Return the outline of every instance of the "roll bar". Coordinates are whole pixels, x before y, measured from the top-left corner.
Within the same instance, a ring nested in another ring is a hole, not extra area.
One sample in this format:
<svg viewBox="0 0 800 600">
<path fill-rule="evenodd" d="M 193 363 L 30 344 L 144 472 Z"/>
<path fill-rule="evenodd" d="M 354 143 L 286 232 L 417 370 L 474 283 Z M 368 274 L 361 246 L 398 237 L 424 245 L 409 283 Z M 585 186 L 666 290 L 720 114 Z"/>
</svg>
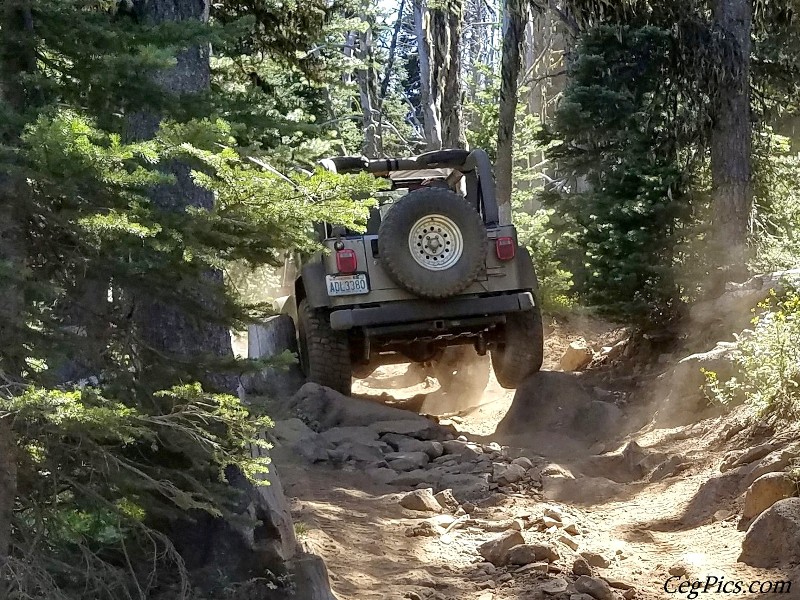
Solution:
<svg viewBox="0 0 800 600">
<path fill-rule="evenodd" d="M 424 153 L 416 157 L 371 159 L 364 157 L 335 157 L 321 160 L 320 163 L 325 169 L 335 173 L 347 173 L 368 172 L 378 176 L 386 175 L 394 171 L 410 171 L 428 168 L 449 168 L 465 173 L 475 173 L 478 177 L 481 198 L 483 203 L 486 224 L 498 224 L 499 214 L 495 191 L 495 183 L 490 159 L 484 150 L 476 149 L 471 151 L 460 149 L 447 149 Z"/>
</svg>

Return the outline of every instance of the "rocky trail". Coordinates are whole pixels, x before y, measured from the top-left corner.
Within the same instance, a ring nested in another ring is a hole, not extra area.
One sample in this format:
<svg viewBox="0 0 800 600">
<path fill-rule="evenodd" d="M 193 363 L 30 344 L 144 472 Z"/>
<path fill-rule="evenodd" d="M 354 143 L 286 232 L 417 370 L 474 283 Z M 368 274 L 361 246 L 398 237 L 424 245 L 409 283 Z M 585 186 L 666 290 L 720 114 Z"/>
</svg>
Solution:
<svg viewBox="0 0 800 600">
<path fill-rule="evenodd" d="M 664 419 L 662 404 L 653 405 L 651 390 L 664 380 L 665 365 L 631 378 L 591 369 L 581 373 L 561 372 L 553 361 L 515 393 L 500 389 L 495 381 L 463 404 L 470 405 L 432 419 L 402 408 L 424 406 L 425 401 L 443 394 L 434 385 L 395 368 L 379 372 L 358 387 L 355 399 L 306 383 L 289 401 L 267 407 L 275 419 L 272 456 L 290 504 L 296 535 L 304 549 L 325 559 L 333 592 L 339 600 L 373 599 L 498 600 L 524 599 L 591 600 L 721 597 L 730 598 L 800 598 L 800 543 L 796 505 L 797 485 L 785 472 L 800 453 L 796 432 L 780 432 L 746 421 L 743 407 L 722 415 L 710 413 L 691 419 Z M 550 356 L 561 356 L 573 334 L 550 336 Z M 620 333 L 596 327 L 588 332 L 599 349 Z M 774 588 L 779 581 L 792 582 L 792 587 Z"/>
</svg>

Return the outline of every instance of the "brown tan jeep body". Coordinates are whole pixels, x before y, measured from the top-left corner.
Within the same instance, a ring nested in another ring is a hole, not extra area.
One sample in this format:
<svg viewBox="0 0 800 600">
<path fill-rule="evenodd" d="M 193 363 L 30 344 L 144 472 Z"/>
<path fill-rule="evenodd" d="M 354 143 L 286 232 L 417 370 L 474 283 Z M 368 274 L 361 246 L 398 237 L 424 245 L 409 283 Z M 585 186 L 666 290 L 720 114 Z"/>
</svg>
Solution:
<svg viewBox="0 0 800 600">
<path fill-rule="evenodd" d="M 353 373 L 363 377 L 380 365 L 404 362 L 448 365 L 436 373 L 440 380 L 457 375 L 458 365 L 464 352 L 482 356 L 491 353 L 496 377 L 503 387 L 516 387 L 526 376 L 540 369 L 542 358 L 542 318 L 536 298 L 538 284 L 529 252 L 518 244 L 515 226 L 501 223 L 489 160 L 484 151 L 444 150 L 410 158 L 394 159 L 334 158 L 322 162 L 325 167 L 340 173 L 366 171 L 389 180 L 393 189 L 377 194 L 380 205 L 373 209 L 364 234 L 320 224 L 318 234 L 326 249 L 304 262 L 282 309 L 295 320 L 301 365 L 309 379 L 349 394 Z"/>
</svg>

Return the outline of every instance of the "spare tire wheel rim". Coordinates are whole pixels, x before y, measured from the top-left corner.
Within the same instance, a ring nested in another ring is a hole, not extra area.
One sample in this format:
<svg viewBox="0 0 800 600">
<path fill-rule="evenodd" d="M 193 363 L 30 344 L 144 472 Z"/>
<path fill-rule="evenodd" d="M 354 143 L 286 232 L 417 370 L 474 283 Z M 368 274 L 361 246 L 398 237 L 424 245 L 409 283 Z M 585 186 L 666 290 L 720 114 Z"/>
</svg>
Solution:
<svg viewBox="0 0 800 600">
<path fill-rule="evenodd" d="M 411 227 L 408 240 L 409 251 L 416 262 L 425 269 L 433 271 L 440 271 L 448 269 L 455 265 L 462 255 L 464 245 L 461 230 L 453 220 L 446 216 L 438 214 L 430 214 L 420 219 Z"/>
</svg>

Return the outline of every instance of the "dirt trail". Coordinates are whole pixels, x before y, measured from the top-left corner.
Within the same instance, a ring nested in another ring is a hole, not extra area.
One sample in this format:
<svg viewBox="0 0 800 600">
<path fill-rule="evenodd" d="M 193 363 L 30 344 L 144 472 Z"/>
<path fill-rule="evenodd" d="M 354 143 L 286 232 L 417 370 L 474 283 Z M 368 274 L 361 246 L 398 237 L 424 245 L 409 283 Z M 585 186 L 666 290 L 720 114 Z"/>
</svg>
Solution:
<svg viewBox="0 0 800 600">
<path fill-rule="evenodd" d="M 495 436 L 495 428 L 510 407 L 514 392 L 503 391 L 492 378 L 478 405 L 466 408 L 449 421 L 468 437 L 518 446 L 524 455 L 545 457 L 576 478 L 554 478 L 543 488 L 496 496 L 493 501 L 479 505 L 471 515 L 485 522 L 541 515 L 545 506 L 555 506 L 564 514 L 563 521 L 577 524 L 579 550 L 599 553 L 611 563 L 605 568 L 594 568 L 594 575 L 633 586 L 639 599 L 688 598 L 687 594 L 666 593 L 663 585 L 676 569 L 684 569 L 692 579 L 758 581 L 795 580 L 789 594 L 700 594 L 699 598 L 718 597 L 766 600 L 772 598 L 800 598 L 800 574 L 754 569 L 736 562 L 744 533 L 737 530 L 735 516 L 717 521 L 708 517 L 687 525 L 684 518 L 703 497 L 697 494 L 712 475 L 718 474 L 724 452 L 717 435 L 726 422 L 722 417 L 681 428 L 630 431 L 627 436 L 599 441 L 606 451 L 619 449 L 634 438 L 645 452 L 680 456 L 685 462 L 679 475 L 661 481 L 620 483 L 602 477 L 609 474 L 603 463 L 588 463 L 589 443 L 558 432 L 541 432 L 527 450 L 518 437 L 511 439 Z M 330 572 L 333 591 L 340 600 L 436 599 L 441 600 L 492 600 L 570 598 L 570 593 L 545 594 L 541 583 L 571 574 L 574 552 L 557 541 L 559 530 L 530 530 L 525 536 L 556 545 L 561 556 L 548 574 L 502 567 L 490 574 L 481 571 L 477 546 L 498 534 L 479 526 L 454 529 L 448 536 L 408 537 L 405 531 L 429 516 L 400 508 L 397 489 L 373 482 L 360 471 L 305 464 L 278 453 L 275 460 L 290 498 L 300 540 L 324 559 Z M 401 404 L 421 393 L 435 393 L 435 384 L 426 381 L 402 390 L 390 388 L 402 372 L 390 372 L 359 389 L 363 394 L 380 396 L 385 391 Z M 576 332 L 557 331 L 551 338 L 551 357 L 560 355 L 559 351 Z M 596 326 L 590 333 L 602 339 L 610 330 Z M 614 591 L 622 599 L 623 588 Z"/>
</svg>

